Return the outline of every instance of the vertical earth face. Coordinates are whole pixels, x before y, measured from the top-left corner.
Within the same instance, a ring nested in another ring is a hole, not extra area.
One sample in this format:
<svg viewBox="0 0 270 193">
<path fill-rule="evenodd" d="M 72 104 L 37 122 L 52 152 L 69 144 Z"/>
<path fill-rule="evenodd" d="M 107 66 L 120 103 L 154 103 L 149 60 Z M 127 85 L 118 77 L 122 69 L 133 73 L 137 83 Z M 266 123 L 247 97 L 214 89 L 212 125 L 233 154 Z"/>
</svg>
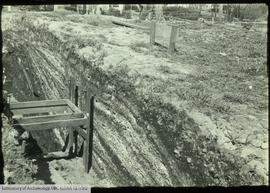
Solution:
<svg viewBox="0 0 270 193">
<path fill-rule="evenodd" d="M 202 186 L 214 185 L 231 186 L 268 184 L 268 92 L 266 65 L 266 30 L 259 28 L 245 30 L 239 25 L 209 25 L 187 21 L 183 22 L 179 28 L 176 46 L 177 52 L 170 56 L 166 49 L 155 45 L 151 52 L 148 50 L 149 32 L 141 29 L 128 28 L 111 24 L 111 16 L 78 15 L 72 12 L 9 12 L 2 12 L 3 45 L 6 51 L 3 57 L 3 64 L 7 78 L 13 83 L 5 87 L 7 91 L 12 93 L 16 101 L 28 101 L 50 99 L 68 98 L 68 79 L 74 77 L 79 88 L 79 107 L 86 113 L 84 90 L 90 89 L 97 97 L 94 124 L 94 144 L 93 165 L 89 174 L 85 174 L 81 158 L 45 161 L 36 156 L 39 152 L 32 152 L 27 156 L 20 156 L 20 146 L 14 146 L 16 131 L 5 122 L 3 141 L 6 177 L 16 183 L 53 184 L 88 184 L 94 186 Z M 67 134 L 64 129 L 56 128 L 48 131 L 31 132 L 32 141 L 28 143 L 28 149 L 37 149 L 43 153 L 62 150 Z M 25 162 L 21 168 L 20 163 L 19 158 Z M 139 25 L 150 25 L 144 22 Z M 25 180 L 19 180 L 23 175 Z"/>
</svg>

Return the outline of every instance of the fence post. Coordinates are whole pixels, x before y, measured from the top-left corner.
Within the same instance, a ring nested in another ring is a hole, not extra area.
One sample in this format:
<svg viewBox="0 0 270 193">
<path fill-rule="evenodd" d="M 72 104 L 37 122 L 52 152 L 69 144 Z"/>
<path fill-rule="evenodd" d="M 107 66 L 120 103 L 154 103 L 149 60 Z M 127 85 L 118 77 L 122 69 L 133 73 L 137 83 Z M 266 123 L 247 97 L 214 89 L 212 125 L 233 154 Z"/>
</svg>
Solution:
<svg viewBox="0 0 270 193">
<path fill-rule="evenodd" d="M 170 39 L 169 48 L 169 53 L 172 54 L 174 53 L 175 49 L 175 44 L 177 36 L 177 28 L 178 30 L 177 26 L 172 26 L 171 31 Z"/>
</svg>

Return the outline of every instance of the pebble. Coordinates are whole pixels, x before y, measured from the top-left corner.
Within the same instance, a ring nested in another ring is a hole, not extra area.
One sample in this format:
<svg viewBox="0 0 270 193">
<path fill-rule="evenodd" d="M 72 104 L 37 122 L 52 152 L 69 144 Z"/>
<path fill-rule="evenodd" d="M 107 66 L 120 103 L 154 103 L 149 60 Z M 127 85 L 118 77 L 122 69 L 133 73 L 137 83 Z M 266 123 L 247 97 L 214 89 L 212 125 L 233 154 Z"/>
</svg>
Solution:
<svg viewBox="0 0 270 193">
<path fill-rule="evenodd" d="M 178 149 L 176 149 L 175 148 L 174 153 L 178 155 L 180 153 Z"/>
<path fill-rule="evenodd" d="M 203 147 L 202 152 L 206 153 L 207 151 L 208 150 L 204 148 Z"/>
<path fill-rule="evenodd" d="M 260 149 L 265 149 L 263 150 L 268 149 L 268 143 L 262 143 L 260 147 L 262 148 Z"/>
<path fill-rule="evenodd" d="M 209 169 L 209 171 L 213 172 L 215 170 L 213 166 L 212 165 Z"/>
</svg>

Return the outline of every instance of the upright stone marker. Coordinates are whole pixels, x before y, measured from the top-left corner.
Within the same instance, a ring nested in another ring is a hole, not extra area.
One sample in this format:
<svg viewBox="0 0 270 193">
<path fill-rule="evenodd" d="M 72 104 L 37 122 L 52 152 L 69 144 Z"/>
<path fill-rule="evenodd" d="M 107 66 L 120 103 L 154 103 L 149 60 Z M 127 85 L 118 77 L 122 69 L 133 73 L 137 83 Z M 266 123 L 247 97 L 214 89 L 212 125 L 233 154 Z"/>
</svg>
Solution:
<svg viewBox="0 0 270 193">
<path fill-rule="evenodd" d="M 176 46 L 174 45 L 176 44 L 177 32 L 178 31 L 177 28 L 178 30 L 177 26 L 171 26 L 170 43 L 169 41 L 169 53 L 172 54 L 174 53 L 175 49 Z"/>
<path fill-rule="evenodd" d="M 150 49 L 154 43 L 156 43 L 167 48 L 168 48 L 169 53 L 171 54 L 173 53 L 175 49 L 175 45 L 177 36 L 178 26 L 174 25 L 169 26 L 169 25 L 161 23 L 152 23 L 150 31 Z"/>
</svg>

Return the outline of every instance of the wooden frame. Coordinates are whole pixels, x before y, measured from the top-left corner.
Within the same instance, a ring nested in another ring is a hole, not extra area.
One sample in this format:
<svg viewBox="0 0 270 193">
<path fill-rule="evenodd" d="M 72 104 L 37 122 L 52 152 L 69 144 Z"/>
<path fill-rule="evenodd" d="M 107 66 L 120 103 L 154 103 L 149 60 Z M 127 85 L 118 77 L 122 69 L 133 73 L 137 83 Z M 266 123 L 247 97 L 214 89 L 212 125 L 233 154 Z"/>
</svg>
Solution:
<svg viewBox="0 0 270 193">
<path fill-rule="evenodd" d="M 10 110 L 13 115 L 13 119 L 15 123 L 14 126 L 21 126 L 27 131 L 41 130 L 50 129 L 57 127 L 78 126 L 87 124 L 86 119 L 88 118 L 84 118 L 84 114 L 72 103 L 67 99 L 61 99 L 59 100 L 46 100 L 38 101 L 22 102 L 10 103 Z M 34 114 L 38 114 L 39 113 L 47 113 L 46 115 L 32 116 L 30 115 Z M 52 112 L 56 113 L 55 115 L 51 115 Z M 65 112 L 65 110 L 70 112 Z"/>
<path fill-rule="evenodd" d="M 27 132 L 35 131 L 46 130 L 57 128 L 68 128 L 68 144 L 65 152 L 53 152 L 49 153 L 46 157 L 56 157 L 77 156 L 78 142 L 78 136 L 82 137 L 84 141 L 83 162 L 85 168 L 85 172 L 89 173 L 92 163 L 93 141 L 94 119 L 94 103 L 95 97 L 93 96 L 90 97 L 90 92 L 88 89 L 88 96 L 86 100 L 87 107 L 89 114 L 88 118 L 78 107 L 78 87 L 75 83 L 74 79 L 70 79 L 69 84 L 69 96 L 71 100 L 66 99 L 52 100 L 33 101 L 25 102 L 15 102 L 9 104 L 10 109 L 9 109 L 12 115 L 13 122 L 13 126 L 23 128 Z M 33 114 L 42 114 L 37 116 L 33 116 Z"/>
</svg>

